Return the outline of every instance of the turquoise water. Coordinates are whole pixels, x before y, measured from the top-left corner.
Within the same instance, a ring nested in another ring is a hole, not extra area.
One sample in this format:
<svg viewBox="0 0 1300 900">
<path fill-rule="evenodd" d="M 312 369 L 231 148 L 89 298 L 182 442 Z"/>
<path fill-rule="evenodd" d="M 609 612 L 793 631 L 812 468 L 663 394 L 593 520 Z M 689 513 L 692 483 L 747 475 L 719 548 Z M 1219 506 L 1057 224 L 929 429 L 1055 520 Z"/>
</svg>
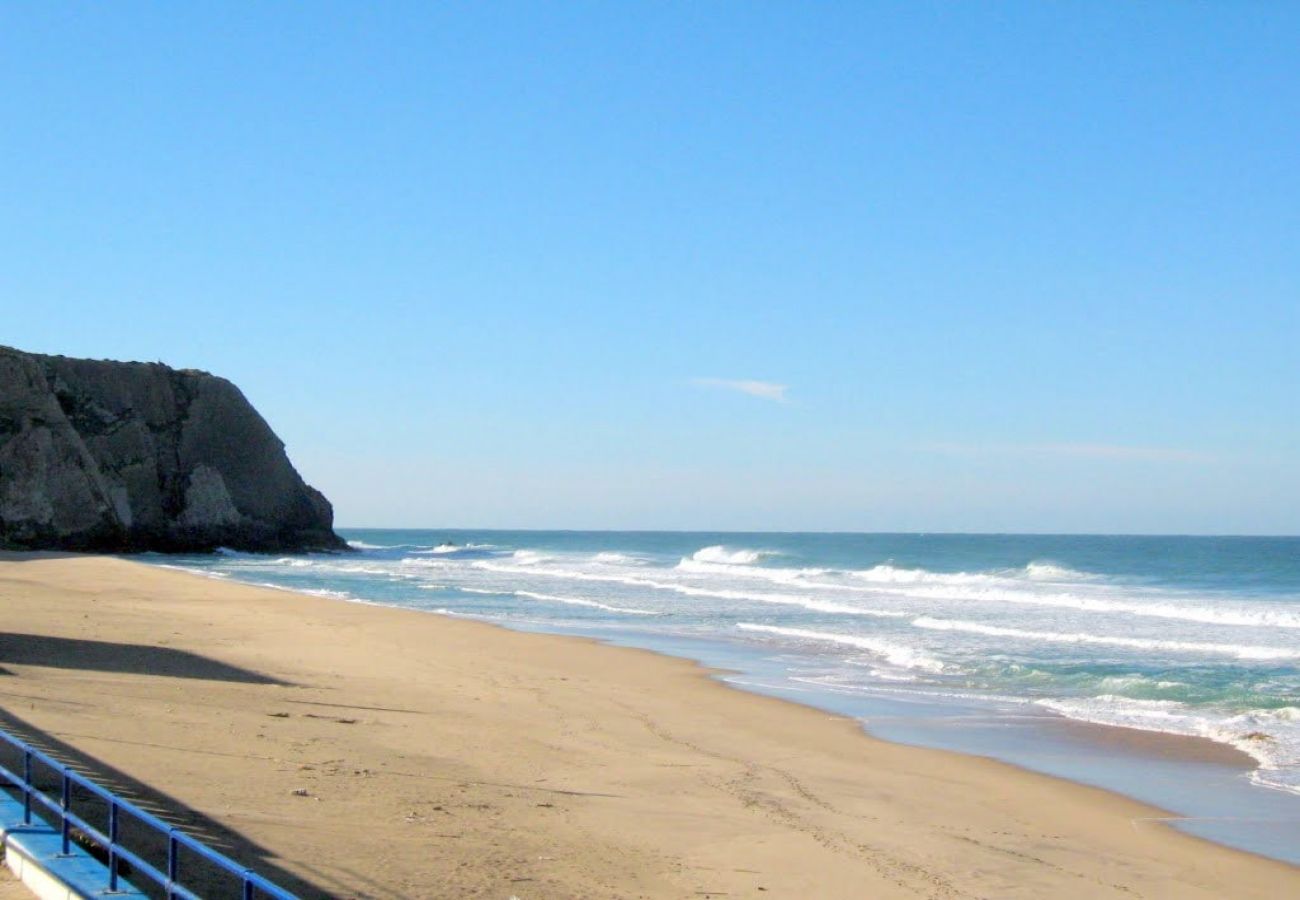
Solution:
<svg viewBox="0 0 1300 900">
<path fill-rule="evenodd" d="M 1122 786 L 1061 763 L 1059 723 L 1086 722 L 1207 738 L 1243 750 L 1259 764 L 1232 784 L 1179 785 L 1180 794 L 1143 797 L 1206 816 L 1228 804 L 1237 816 L 1262 811 L 1275 820 L 1300 810 L 1300 538 L 477 531 L 344 530 L 356 553 L 336 556 L 262 557 L 231 553 L 164 560 L 212 575 L 329 595 L 474 617 L 518 628 L 584 634 L 689 656 L 738 671 L 737 683 L 862 717 L 879 734 L 1000 756 L 1022 764 L 1143 794 L 1141 753 L 1112 768 Z M 963 725 L 937 737 L 926 729 L 936 719 Z M 1246 839 L 1244 845 L 1289 858 L 1295 854 Z"/>
</svg>

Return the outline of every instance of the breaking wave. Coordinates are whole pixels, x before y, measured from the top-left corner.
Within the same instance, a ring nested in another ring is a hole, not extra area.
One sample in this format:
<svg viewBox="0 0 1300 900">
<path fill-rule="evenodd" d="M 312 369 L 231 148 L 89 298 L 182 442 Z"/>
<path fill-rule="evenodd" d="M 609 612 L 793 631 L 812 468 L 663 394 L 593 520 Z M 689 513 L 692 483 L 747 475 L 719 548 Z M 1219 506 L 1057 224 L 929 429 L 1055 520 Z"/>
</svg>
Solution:
<svg viewBox="0 0 1300 900">
<path fill-rule="evenodd" d="M 940 619 L 922 615 L 912 621 L 912 625 L 921 628 L 943 631 L 953 631 L 1026 640 L 1056 643 L 1102 645 L 1134 649 L 1197 653 L 1210 653 L 1230 656 L 1245 660 L 1275 660 L 1300 658 L 1300 651 L 1272 647 L 1194 642 L 1098 635 L 1086 633 L 1061 633 L 1026 630 L 971 622 Z"/>
<path fill-rule="evenodd" d="M 1002 585 L 1018 581 L 1053 582 L 1088 582 L 1098 580 L 1099 576 L 1046 562 L 1032 562 L 1022 568 L 973 572 L 937 572 L 921 568 L 903 568 L 883 563 L 864 570 L 854 570 L 848 574 L 862 581 L 887 584 L 997 585 Z"/>
<path fill-rule="evenodd" d="M 1294 706 L 1219 713 L 1199 711 L 1174 701 L 1133 699 L 1111 695 L 1099 695 L 1091 698 L 1038 700 L 1037 705 L 1078 721 L 1186 736 L 1199 737 L 1230 745 L 1252 757 L 1260 767 L 1251 774 L 1252 781 L 1263 786 L 1300 793 L 1300 707 Z"/>
<path fill-rule="evenodd" d="M 522 590 L 515 590 L 513 596 L 540 601 L 595 608 L 617 613 L 644 616 L 651 616 L 658 615 L 656 611 L 610 605 L 587 599 L 540 593 Z"/>
<path fill-rule="evenodd" d="M 595 562 L 610 565 L 644 565 L 647 560 L 619 552 L 606 551 L 597 553 L 592 558 Z"/>
<path fill-rule="evenodd" d="M 740 622 L 736 626 L 739 630 L 767 633 L 813 641 L 852 647 L 866 651 L 900 667 L 924 670 L 937 673 L 944 669 L 943 663 L 915 649 L 876 638 L 765 625 Z"/>
<path fill-rule="evenodd" d="M 695 552 L 690 558 L 696 562 L 710 563 L 728 565 L 751 565 L 772 554 L 766 551 L 747 549 L 730 549 L 721 545 L 716 545 L 703 548 Z"/>
<path fill-rule="evenodd" d="M 864 607 L 816 599 L 810 596 L 775 593 L 762 593 L 722 588 L 701 588 L 675 582 L 668 582 L 636 576 L 605 574 L 554 568 L 529 568 L 523 572 L 528 575 L 580 581 L 612 583 L 678 593 L 684 596 L 799 606 L 812 611 L 836 614 L 859 615 L 886 618 L 907 618 L 909 613 Z M 509 566 L 480 561 L 476 567 L 485 570 L 505 574 L 520 574 L 521 570 Z"/>
</svg>

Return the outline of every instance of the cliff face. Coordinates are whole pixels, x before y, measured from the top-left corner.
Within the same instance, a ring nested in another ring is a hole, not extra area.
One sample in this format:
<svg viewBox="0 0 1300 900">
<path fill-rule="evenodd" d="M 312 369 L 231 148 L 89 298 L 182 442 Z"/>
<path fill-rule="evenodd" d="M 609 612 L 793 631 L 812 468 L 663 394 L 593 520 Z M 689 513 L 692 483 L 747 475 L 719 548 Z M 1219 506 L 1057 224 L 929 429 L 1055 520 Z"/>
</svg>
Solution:
<svg viewBox="0 0 1300 900">
<path fill-rule="evenodd" d="M 0 546 L 25 549 L 180 552 L 228 547 L 241 550 L 273 552 L 345 548 L 345 543 L 332 531 L 332 508 L 322 494 L 304 483 L 286 456 L 282 442 L 232 383 L 206 373 L 154 364 L 84 360 L 35 355 L 0 346 Z"/>
</svg>

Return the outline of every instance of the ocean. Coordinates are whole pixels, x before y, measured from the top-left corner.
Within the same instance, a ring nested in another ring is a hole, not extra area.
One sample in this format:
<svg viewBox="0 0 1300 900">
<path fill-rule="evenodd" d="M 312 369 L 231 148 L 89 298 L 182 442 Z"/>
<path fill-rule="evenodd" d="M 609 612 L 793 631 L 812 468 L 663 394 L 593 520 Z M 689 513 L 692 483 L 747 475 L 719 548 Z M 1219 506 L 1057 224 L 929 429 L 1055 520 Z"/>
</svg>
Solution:
<svg viewBox="0 0 1300 900">
<path fill-rule="evenodd" d="M 209 556 L 149 557 L 150 561 L 220 577 L 334 597 L 479 619 L 518 629 L 581 635 L 686 656 L 726 670 L 732 684 L 858 717 L 878 737 L 981 754 L 1121 791 L 1187 816 L 1181 827 L 1226 843 L 1300 863 L 1300 574 L 1300 538 L 1114 536 L 600 532 L 343 529 L 355 554 L 276 557 L 224 552 Z M 1176 742 L 1146 743 L 1078 723 L 1202 738 L 1242 750 L 1257 766 L 1233 766 L 1168 749 Z"/>
</svg>

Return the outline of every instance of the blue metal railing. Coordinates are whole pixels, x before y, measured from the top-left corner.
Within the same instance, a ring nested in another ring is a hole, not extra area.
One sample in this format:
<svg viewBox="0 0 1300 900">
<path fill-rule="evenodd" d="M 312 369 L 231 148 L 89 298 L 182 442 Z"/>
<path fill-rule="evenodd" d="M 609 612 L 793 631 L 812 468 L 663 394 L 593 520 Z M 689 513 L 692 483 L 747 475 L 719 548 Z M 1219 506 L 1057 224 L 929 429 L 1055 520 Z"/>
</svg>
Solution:
<svg viewBox="0 0 1300 900">
<path fill-rule="evenodd" d="M 75 828 L 80 837 L 107 854 L 107 890 L 118 891 L 123 863 L 130 864 L 132 877 L 143 875 L 164 891 L 168 900 L 204 900 L 201 896 L 182 884 L 181 855 L 182 847 L 238 880 L 242 900 L 264 897 L 280 900 L 298 900 L 295 895 L 138 807 L 103 788 L 37 749 L 1 730 L 0 739 L 22 755 L 22 771 L 19 775 L 0 763 L 0 776 L 23 794 L 24 825 L 32 825 L 34 814 L 43 820 L 39 806 L 51 814 L 61 832 L 62 854 L 69 854 Z M 161 870 L 121 843 L 121 825 L 124 814 L 166 840 L 166 872 Z M 91 793 L 107 806 L 106 833 L 91 824 L 72 810 L 74 786 Z M 49 768 L 60 780 L 59 798 L 55 801 L 33 782 L 33 761 Z"/>
</svg>

